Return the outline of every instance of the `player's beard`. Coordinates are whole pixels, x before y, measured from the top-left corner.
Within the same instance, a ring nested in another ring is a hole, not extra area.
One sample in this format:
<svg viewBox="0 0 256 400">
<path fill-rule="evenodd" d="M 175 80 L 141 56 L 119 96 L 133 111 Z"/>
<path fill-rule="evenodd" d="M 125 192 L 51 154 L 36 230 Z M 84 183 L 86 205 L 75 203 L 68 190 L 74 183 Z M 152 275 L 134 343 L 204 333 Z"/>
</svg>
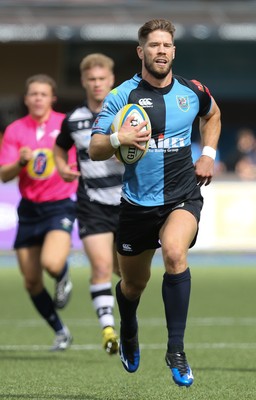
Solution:
<svg viewBox="0 0 256 400">
<path fill-rule="evenodd" d="M 144 60 L 144 66 L 145 68 L 154 78 L 159 79 L 163 79 L 168 75 L 172 68 L 172 61 L 168 64 L 166 64 L 167 68 L 163 71 L 159 71 L 155 69 L 154 64 L 155 63 L 151 62 L 145 57 Z"/>
</svg>

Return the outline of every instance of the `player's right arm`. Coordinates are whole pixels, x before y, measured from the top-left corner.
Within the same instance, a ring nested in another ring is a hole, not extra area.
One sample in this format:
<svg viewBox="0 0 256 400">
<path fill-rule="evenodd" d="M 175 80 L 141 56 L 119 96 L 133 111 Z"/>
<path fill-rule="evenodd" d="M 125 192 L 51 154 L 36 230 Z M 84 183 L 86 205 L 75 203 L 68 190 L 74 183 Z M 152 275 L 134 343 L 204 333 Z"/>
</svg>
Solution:
<svg viewBox="0 0 256 400">
<path fill-rule="evenodd" d="M 5 183 L 15 178 L 20 174 L 21 170 L 25 167 L 32 157 L 32 150 L 28 147 L 24 146 L 26 147 L 21 147 L 19 150 L 19 156 L 17 160 L 13 162 L 5 164 L 2 164 L 0 168 L 0 176 L 1 180 Z M 4 148 L 4 141 L 3 143 L 3 150 Z"/>
<path fill-rule="evenodd" d="M 131 146 L 135 146 L 144 152 L 144 147 L 139 143 L 149 140 L 151 132 L 147 130 L 141 130 L 147 125 L 146 121 L 141 122 L 138 126 L 131 126 L 131 122 L 133 119 L 132 115 L 125 120 L 124 124 L 120 127 L 119 131 L 114 133 L 120 145 Z M 105 160 L 111 157 L 116 151 L 118 146 L 114 148 L 112 142 L 111 144 L 110 134 L 98 134 L 97 131 L 97 126 L 96 126 L 93 133 L 88 150 L 90 158 L 95 161 Z"/>
<path fill-rule="evenodd" d="M 112 157 L 116 150 L 111 144 L 109 135 L 102 134 L 98 132 L 94 133 L 91 139 L 89 146 L 88 151 L 90 158 L 94 161 L 106 160 Z"/>
</svg>

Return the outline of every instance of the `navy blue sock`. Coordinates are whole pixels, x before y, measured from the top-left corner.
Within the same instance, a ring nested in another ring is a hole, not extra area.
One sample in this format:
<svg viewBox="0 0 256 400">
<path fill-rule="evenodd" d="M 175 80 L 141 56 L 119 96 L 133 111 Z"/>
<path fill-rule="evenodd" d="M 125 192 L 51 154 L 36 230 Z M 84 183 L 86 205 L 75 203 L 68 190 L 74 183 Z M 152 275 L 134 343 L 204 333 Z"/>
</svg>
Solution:
<svg viewBox="0 0 256 400">
<path fill-rule="evenodd" d="M 165 310 L 168 333 L 168 352 L 170 353 L 183 351 L 184 347 L 184 336 L 188 311 L 191 285 L 191 277 L 189 267 L 185 271 L 179 274 L 169 274 L 165 273 L 163 277 L 162 290 L 162 294 Z"/>
<path fill-rule="evenodd" d="M 55 310 L 53 301 L 52 300 L 46 289 L 42 289 L 44 290 L 39 294 L 35 296 L 30 296 L 33 303 L 35 307 L 39 313 L 47 322 L 53 329 L 55 332 L 59 331 L 63 329 L 63 325 Z"/>
<path fill-rule="evenodd" d="M 135 336 L 138 328 L 136 313 L 136 311 L 140 301 L 140 298 L 136 299 L 138 300 L 132 301 L 128 300 L 123 294 L 121 290 L 121 281 L 119 281 L 116 286 L 116 299 L 118 304 L 121 321 L 121 333 L 125 338 L 129 339 Z"/>
<path fill-rule="evenodd" d="M 60 275 L 56 277 L 57 282 L 60 282 L 63 277 L 67 271 L 68 269 L 68 263 L 66 262 L 64 266 L 62 271 L 61 271 Z"/>
</svg>

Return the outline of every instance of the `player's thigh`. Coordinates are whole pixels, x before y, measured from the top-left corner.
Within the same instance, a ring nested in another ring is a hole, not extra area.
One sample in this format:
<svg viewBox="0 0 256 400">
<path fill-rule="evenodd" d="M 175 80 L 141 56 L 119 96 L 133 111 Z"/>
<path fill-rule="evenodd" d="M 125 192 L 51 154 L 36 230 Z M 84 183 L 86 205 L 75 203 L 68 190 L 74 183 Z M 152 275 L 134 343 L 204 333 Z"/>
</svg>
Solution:
<svg viewBox="0 0 256 400">
<path fill-rule="evenodd" d="M 46 234 L 42 248 L 41 255 L 41 263 L 44 269 L 45 269 L 50 273 L 54 274 L 58 273 L 62 270 L 65 263 L 69 254 L 71 246 L 71 237 L 69 233 L 65 231 L 61 230 L 52 230 Z"/>
<path fill-rule="evenodd" d="M 118 254 L 118 260 L 121 273 L 121 277 L 126 285 L 130 285 L 138 287 L 142 289 L 146 286 L 147 283 L 150 278 L 151 272 L 151 264 L 153 256 L 155 252 L 155 248 L 151 250 L 147 250 L 143 252 L 138 255 L 130 256 L 126 256 Z"/>
<path fill-rule="evenodd" d="M 110 280 L 112 275 L 114 259 L 113 261 L 113 247 L 114 235 L 110 232 L 106 233 L 101 233 L 93 235 L 88 235 L 82 239 L 84 249 L 90 262 L 92 269 L 92 279 L 97 279 L 97 283 Z"/>
<path fill-rule="evenodd" d="M 174 210 L 168 217 L 161 229 L 159 235 L 161 243 L 163 256 L 165 263 L 171 260 L 173 264 L 178 263 L 182 264 L 186 263 L 187 252 L 197 233 L 198 228 L 198 224 L 196 219 L 194 215 L 188 211 L 184 210 Z"/>
<path fill-rule="evenodd" d="M 41 247 L 39 246 L 31 246 L 33 247 L 20 248 L 16 249 L 16 253 L 22 275 L 24 276 L 25 282 L 29 284 L 29 283 L 34 284 L 42 280 L 42 268 L 40 263 L 40 259 Z"/>
<path fill-rule="evenodd" d="M 189 248 L 190 244 L 194 238 L 197 232 L 198 226 L 197 220 L 193 214 L 188 211 L 184 210 L 174 210 L 168 217 L 161 229 L 159 234 L 162 246 L 165 247 L 171 245 L 172 247 L 176 245 L 183 247 L 184 249 Z"/>
</svg>

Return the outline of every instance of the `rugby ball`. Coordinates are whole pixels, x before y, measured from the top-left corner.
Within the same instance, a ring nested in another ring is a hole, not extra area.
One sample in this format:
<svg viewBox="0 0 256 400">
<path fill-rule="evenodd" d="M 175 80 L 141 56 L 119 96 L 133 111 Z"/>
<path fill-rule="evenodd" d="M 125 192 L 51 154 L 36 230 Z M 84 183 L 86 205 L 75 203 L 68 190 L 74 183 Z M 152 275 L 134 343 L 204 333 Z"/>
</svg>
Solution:
<svg viewBox="0 0 256 400">
<path fill-rule="evenodd" d="M 151 130 L 151 126 L 149 118 L 145 110 L 140 105 L 134 104 L 127 104 L 121 109 L 119 111 L 116 115 L 111 126 L 111 133 L 117 132 L 129 116 L 133 115 L 134 119 L 131 121 L 131 125 L 135 126 L 139 124 L 144 121 L 147 121 L 147 125 L 142 130 Z M 126 164 L 131 164 L 135 163 L 141 159 L 146 153 L 148 149 L 149 145 L 149 141 L 145 142 L 141 142 L 141 145 L 145 147 L 143 151 L 134 146 L 129 146 L 121 145 L 117 150 L 115 154 L 118 159 L 122 162 Z"/>
</svg>

